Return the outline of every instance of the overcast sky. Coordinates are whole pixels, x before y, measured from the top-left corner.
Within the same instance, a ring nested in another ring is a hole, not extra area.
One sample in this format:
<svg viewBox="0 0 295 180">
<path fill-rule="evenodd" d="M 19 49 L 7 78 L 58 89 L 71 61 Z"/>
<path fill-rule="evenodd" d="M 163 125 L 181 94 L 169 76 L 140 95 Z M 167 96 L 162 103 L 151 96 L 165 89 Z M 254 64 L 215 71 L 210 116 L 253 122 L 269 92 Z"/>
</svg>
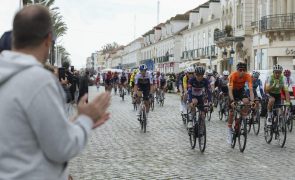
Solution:
<svg viewBox="0 0 295 180">
<path fill-rule="evenodd" d="M 66 23 L 69 29 L 66 35 L 57 42 L 63 44 L 71 55 L 72 64 L 77 67 L 84 67 L 86 64 L 86 58 L 91 55 L 91 53 L 101 49 L 104 44 L 115 41 L 121 45 L 125 45 L 134 40 L 134 18 L 136 15 L 136 38 L 139 37 L 154 27 L 157 23 L 157 0 L 86 0 L 82 1 L 74 0 L 55 0 L 55 6 L 59 7 Z M 160 22 L 164 22 L 177 14 L 184 13 L 207 1 L 208 0 L 160 0 Z M 0 34 L 7 30 L 11 29 L 11 24 L 14 14 L 19 8 L 19 0 L 1 0 L 0 13 Z"/>
</svg>

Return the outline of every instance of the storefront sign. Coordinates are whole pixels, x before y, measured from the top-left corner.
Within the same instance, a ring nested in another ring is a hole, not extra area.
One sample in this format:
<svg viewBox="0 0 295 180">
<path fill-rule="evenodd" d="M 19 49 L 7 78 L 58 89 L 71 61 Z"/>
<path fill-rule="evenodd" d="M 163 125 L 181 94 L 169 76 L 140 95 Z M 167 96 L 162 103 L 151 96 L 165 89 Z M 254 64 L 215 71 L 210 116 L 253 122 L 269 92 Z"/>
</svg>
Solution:
<svg viewBox="0 0 295 180">
<path fill-rule="evenodd" d="M 286 51 L 286 55 L 295 56 L 295 49 L 291 49 L 287 48 Z"/>
</svg>

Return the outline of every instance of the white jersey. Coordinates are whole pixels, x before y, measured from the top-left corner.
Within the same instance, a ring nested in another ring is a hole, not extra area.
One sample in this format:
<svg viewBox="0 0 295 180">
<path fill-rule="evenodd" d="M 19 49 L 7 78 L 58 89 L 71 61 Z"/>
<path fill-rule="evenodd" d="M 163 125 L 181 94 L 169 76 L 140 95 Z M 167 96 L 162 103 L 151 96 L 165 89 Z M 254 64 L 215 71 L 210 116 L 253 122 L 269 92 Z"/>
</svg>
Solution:
<svg viewBox="0 0 295 180">
<path fill-rule="evenodd" d="M 147 73 L 143 76 L 140 72 L 135 76 L 135 85 L 141 84 L 142 85 L 149 85 L 147 84 L 151 85 L 153 84 L 153 80 L 151 79 L 153 79 L 150 73 L 149 72 L 145 72 Z"/>
</svg>

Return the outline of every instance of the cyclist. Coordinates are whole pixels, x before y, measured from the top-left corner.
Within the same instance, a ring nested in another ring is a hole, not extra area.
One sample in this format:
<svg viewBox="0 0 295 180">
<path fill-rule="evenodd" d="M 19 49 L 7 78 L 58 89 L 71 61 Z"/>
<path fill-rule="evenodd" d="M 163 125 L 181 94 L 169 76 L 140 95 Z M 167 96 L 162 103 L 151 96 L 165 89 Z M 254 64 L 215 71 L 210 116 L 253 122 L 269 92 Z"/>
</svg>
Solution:
<svg viewBox="0 0 295 180">
<path fill-rule="evenodd" d="M 271 119 L 272 113 L 272 108 L 274 104 L 281 104 L 281 91 L 282 89 L 285 93 L 286 97 L 286 105 L 290 105 L 290 96 L 288 91 L 288 87 L 286 83 L 285 84 L 286 81 L 282 75 L 282 73 L 283 69 L 281 65 L 274 65 L 273 68 L 273 74 L 267 78 L 265 86 L 265 91 L 270 95 L 269 100 L 267 108 L 268 108 L 268 112 L 267 125 L 271 125 L 272 123 Z"/>
<path fill-rule="evenodd" d="M 130 77 L 130 81 L 129 85 L 131 89 L 132 104 L 136 103 L 135 102 L 135 99 L 133 97 L 134 93 L 132 92 L 134 92 L 135 78 L 135 77 L 138 72 L 138 70 L 136 69 L 134 69 Z"/>
<path fill-rule="evenodd" d="M 135 80 L 134 92 L 134 96 L 136 96 L 140 99 L 142 95 L 145 104 L 146 110 L 146 115 L 148 118 L 149 108 L 149 98 L 150 90 L 154 89 L 153 88 L 153 83 L 152 78 L 149 72 L 147 72 L 147 67 L 145 64 L 141 64 L 143 65 L 140 65 L 139 70 L 140 72 L 136 75 Z M 138 109 L 137 116 L 140 116 L 141 108 L 140 105 Z M 135 101 L 139 103 L 140 103 L 140 100 Z"/>
<path fill-rule="evenodd" d="M 160 77 L 159 78 L 159 91 L 161 92 L 162 90 L 163 94 L 163 98 L 165 99 L 165 90 L 167 86 L 167 81 L 166 81 L 164 73 L 161 73 Z"/>
<path fill-rule="evenodd" d="M 190 111 L 192 115 L 193 116 L 197 115 L 194 107 L 197 105 L 203 105 L 204 103 L 204 97 L 203 97 L 207 92 L 210 105 L 211 103 L 211 87 L 209 82 L 208 79 L 204 78 L 205 71 L 204 67 L 200 66 L 197 66 L 195 69 L 195 73 L 194 77 L 190 78 L 188 82 L 188 97 L 190 105 Z M 202 119 L 204 122 L 205 116 L 204 107 L 198 107 L 198 108 L 201 112 Z M 188 124 L 188 128 L 192 128 L 192 118 L 190 118 Z"/>
<path fill-rule="evenodd" d="M 257 89 L 259 86 L 259 89 L 261 97 L 264 97 L 263 87 L 262 86 L 262 82 L 259 78 L 260 74 L 260 72 L 254 70 L 252 73 L 252 77 L 253 91 L 255 100 L 257 97 L 258 99 Z M 247 88 L 247 93 L 248 97 L 250 95 L 249 93 L 249 88 L 247 83 L 246 87 L 247 85 L 246 90 Z"/>
<path fill-rule="evenodd" d="M 105 81 L 105 91 L 107 91 L 111 92 L 112 88 L 112 73 L 113 72 L 109 71 L 105 74 L 105 79 L 104 77 Z"/>
<path fill-rule="evenodd" d="M 118 72 L 114 72 L 112 80 L 113 86 L 115 93 L 116 95 L 117 91 L 117 90 L 119 82 L 119 77 Z"/>
<path fill-rule="evenodd" d="M 209 68 L 206 72 L 206 77 L 205 75 L 206 79 L 209 81 L 212 91 L 214 89 L 215 83 L 215 79 L 213 75 L 213 71 L 210 69 Z"/>
<path fill-rule="evenodd" d="M 288 89 L 290 96 L 293 96 L 293 91 L 292 86 L 294 85 L 294 81 L 292 77 L 291 76 L 291 71 L 287 69 L 284 71 L 284 76 L 286 77 L 285 80 L 285 82 L 288 87 Z M 283 98 L 285 99 L 284 92 L 283 94 Z"/>
<path fill-rule="evenodd" d="M 255 104 L 254 103 L 254 96 L 253 91 L 252 80 L 251 76 L 247 71 L 247 64 L 240 61 L 237 65 L 237 71 L 234 72 L 230 75 L 229 80 L 229 91 L 230 105 L 230 110 L 228 124 L 228 136 L 227 141 L 230 145 L 232 141 L 232 135 L 233 111 L 235 107 L 235 100 L 238 100 L 243 102 L 243 104 L 248 105 L 249 103 L 249 99 L 244 89 L 246 82 L 248 82 L 250 94 L 251 105 Z M 247 114 L 248 109 L 244 107 L 241 114 L 244 118 Z"/>
<path fill-rule="evenodd" d="M 224 96 L 228 96 L 228 86 L 229 78 L 228 80 L 229 72 L 230 71 L 225 71 L 227 70 L 223 71 L 223 76 L 219 78 L 218 87 L 218 91 L 220 92 L 219 95 L 219 99 L 220 99 Z"/>
<path fill-rule="evenodd" d="M 127 78 L 128 78 L 127 74 L 123 71 L 120 77 L 119 86 L 119 92 L 120 92 L 122 92 L 122 88 L 125 88 L 126 90 L 127 84 Z M 120 93 L 120 97 L 121 97 L 121 93 Z"/>
</svg>

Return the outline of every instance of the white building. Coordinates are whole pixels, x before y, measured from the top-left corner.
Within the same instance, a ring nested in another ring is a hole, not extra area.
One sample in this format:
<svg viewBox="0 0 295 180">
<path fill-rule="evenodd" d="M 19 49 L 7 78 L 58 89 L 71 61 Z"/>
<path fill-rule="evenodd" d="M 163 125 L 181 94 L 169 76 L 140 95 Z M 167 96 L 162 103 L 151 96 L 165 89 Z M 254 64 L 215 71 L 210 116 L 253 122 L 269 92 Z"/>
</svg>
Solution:
<svg viewBox="0 0 295 180">
<path fill-rule="evenodd" d="M 240 61 L 246 62 L 248 66 L 248 69 L 252 69 L 253 63 L 250 64 L 251 60 L 253 62 L 252 49 L 252 31 L 251 24 L 254 6 L 254 5 L 252 0 L 221 0 L 221 8 L 222 12 L 221 21 L 221 30 L 216 30 L 214 33 L 214 40 L 216 44 L 220 47 L 219 56 L 219 71 L 228 70 L 230 71 L 235 70 L 236 64 Z"/>
<path fill-rule="evenodd" d="M 172 72 L 179 72 L 178 68 L 181 60 L 181 37 L 180 32 L 187 28 L 189 18 L 189 14 L 180 14 L 173 17 L 165 23 L 161 23 L 145 34 L 143 35 L 144 41 L 144 46 L 141 50 L 141 59 L 140 64 L 147 64 L 150 69 L 157 70 L 161 72 L 167 73 Z"/>
<path fill-rule="evenodd" d="M 93 67 L 92 58 L 91 57 L 87 57 L 86 62 L 86 67 L 87 69 L 91 69 Z"/>
<path fill-rule="evenodd" d="M 253 69 L 271 69 L 274 64 L 279 64 L 288 69 L 294 69 L 295 61 L 294 62 L 295 52 L 295 0 L 252 0 L 253 6 L 254 8 L 252 14 L 252 26 L 254 34 L 253 37 L 253 49 L 252 53 L 254 58 Z"/>
<path fill-rule="evenodd" d="M 190 11 L 189 14 L 190 16 L 188 29 L 182 32 L 183 37 L 182 38 L 182 45 L 181 49 L 182 53 L 182 60 L 186 62 L 181 64 L 182 67 L 197 65 L 202 65 L 206 67 L 211 67 L 217 71 L 217 57 L 218 49 L 215 45 L 214 40 L 214 29 L 220 29 L 221 25 L 220 21 L 221 15 L 220 1 L 213 1 L 211 0 Z"/>
<path fill-rule="evenodd" d="M 141 55 L 140 50 L 143 46 L 143 38 L 138 38 L 127 45 L 125 46 L 122 58 L 122 65 L 124 69 L 131 69 L 137 67 L 139 64 L 140 59 L 141 61 Z"/>
<path fill-rule="evenodd" d="M 97 67 L 98 65 L 97 70 L 100 71 L 106 68 L 105 60 L 105 56 L 102 51 L 98 51 L 97 54 Z"/>
</svg>

